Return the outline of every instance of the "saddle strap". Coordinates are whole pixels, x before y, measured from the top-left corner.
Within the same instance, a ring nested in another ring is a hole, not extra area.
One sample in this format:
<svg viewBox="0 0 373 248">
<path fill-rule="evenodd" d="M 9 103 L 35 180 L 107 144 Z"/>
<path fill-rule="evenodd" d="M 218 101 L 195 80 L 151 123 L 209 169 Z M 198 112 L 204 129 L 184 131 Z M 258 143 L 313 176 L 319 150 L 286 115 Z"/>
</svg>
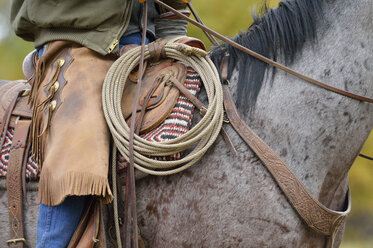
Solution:
<svg viewBox="0 0 373 248">
<path fill-rule="evenodd" d="M 267 144 L 253 132 L 239 116 L 236 108 L 230 94 L 228 85 L 223 85 L 224 104 L 228 118 L 233 127 L 241 137 L 250 147 L 264 164 L 275 180 L 291 204 L 299 215 L 307 224 L 311 228 L 319 233 L 330 236 L 333 241 L 335 236 L 343 225 L 346 217 L 350 210 L 350 196 L 348 191 L 347 195 L 348 206 L 344 212 L 334 211 L 327 208 L 312 196 L 295 174 Z"/>
<path fill-rule="evenodd" d="M 2 148 L 6 138 L 7 129 L 8 129 L 12 113 L 17 103 L 19 98 L 23 91 L 21 89 L 21 91 L 17 93 L 16 97 L 13 98 L 11 102 L 8 106 L 4 114 L 4 115 L 0 128 L 1 135 L 0 148 Z"/>
<path fill-rule="evenodd" d="M 79 248 L 84 247 L 106 248 L 106 244 L 104 224 L 103 217 L 103 210 L 102 201 L 93 197 L 88 201 L 82 217 L 73 235 L 67 248 Z"/>
<path fill-rule="evenodd" d="M 23 163 L 25 156 L 25 151 L 27 146 L 26 142 L 28 134 L 31 121 L 29 120 L 19 120 L 16 126 L 12 144 L 10 151 L 8 168 L 7 173 L 7 186 L 9 214 L 10 232 L 10 240 L 7 241 L 8 246 L 12 248 L 18 248 L 29 247 L 24 234 L 23 214 L 22 177 L 23 179 L 22 170 Z"/>
</svg>

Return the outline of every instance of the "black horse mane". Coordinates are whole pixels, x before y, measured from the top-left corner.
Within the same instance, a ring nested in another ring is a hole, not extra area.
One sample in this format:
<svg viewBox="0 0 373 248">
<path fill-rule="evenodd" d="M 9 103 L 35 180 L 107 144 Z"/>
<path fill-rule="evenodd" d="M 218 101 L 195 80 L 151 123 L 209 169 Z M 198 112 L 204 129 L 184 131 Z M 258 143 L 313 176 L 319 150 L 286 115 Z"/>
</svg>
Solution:
<svg viewBox="0 0 373 248">
<path fill-rule="evenodd" d="M 285 0 L 280 3 L 278 8 L 272 9 L 265 9 L 263 17 L 254 17 L 254 22 L 245 33 L 242 33 L 233 38 L 234 41 L 270 59 L 276 60 L 278 56 L 282 55 L 286 64 L 292 63 L 296 54 L 300 51 L 307 40 L 315 41 L 316 37 L 316 22 L 322 15 L 322 4 L 323 0 Z M 237 64 L 239 69 L 237 96 L 236 104 L 238 108 L 251 106 L 251 110 L 255 105 L 258 95 L 263 83 L 265 73 L 269 65 L 255 58 L 227 44 L 212 49 L 211 57 L 218 69 L 222 58 L 229 52 L 229 63 L 228 78 L 230 78 Z M 272 80 L 275 73 L 275 69 L 273 69 Z"/>
</svg>

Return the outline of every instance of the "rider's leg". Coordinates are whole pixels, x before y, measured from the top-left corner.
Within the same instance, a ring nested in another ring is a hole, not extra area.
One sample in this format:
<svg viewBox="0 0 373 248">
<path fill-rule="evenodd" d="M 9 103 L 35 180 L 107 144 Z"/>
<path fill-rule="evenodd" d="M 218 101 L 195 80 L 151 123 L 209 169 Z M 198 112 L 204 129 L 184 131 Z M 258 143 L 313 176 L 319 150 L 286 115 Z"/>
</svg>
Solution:
<svg viewBox="0 0 373 248">
<path fill-rule="evenodd" d="M 70 196 L 65 199 L 60 205 L 54 206 L 48 206 L 40 203 L 38 220 L 37 229 L 37 243 L 36 248 L 62 247 L 66 247 L 69 243 L 72 236 L 80 220 L 83 213 L 87 197 L 83 196 Z"/>
<path fill-rule="evenodd" d="M 83 213 L 87 197 L 85 196 L 69 196 L 62 203 L 56 206 L 48 206 L 40 203 L 37 230 L 37 248 L 52 247 L 66 247 L 69 243 L 71 238 L 75 231 Z M 125 37 L 120 40 L 120 48 L 125 45 L 130 44 L 141 44 L 141 33 L 135 33 Z M 44 49 L 43 47 L 38 47 L 37 50 L 40 58 L 41 56 L 42 58 Z M 147 38 L 147 43 L 149 42 L 149 38 Z"/>
</svg>

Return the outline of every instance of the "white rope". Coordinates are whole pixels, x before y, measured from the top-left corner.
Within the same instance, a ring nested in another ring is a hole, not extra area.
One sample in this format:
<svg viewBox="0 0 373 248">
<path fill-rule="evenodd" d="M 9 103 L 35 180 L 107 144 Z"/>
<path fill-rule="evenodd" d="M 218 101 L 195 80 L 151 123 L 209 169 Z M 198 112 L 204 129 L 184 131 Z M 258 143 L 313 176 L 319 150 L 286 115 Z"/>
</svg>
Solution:
<svg viewBox="0 0 373 248">
<path fill-rule="evenodd" d="M 221 129 L 223 118 L 223 96 L 222 89 L 218 73 L 214 65 L 203 50 L 178 43 L 169 42 L 165 46 L 166 56 L 180 61 L 186 65 L 191 67 L 200 75 L 207 93 L 208 101 L 208 108 L 206 113 L 201 120 L 193 128 L 183 135 L 177 138 L 163 142 L 151 142 L 144 139 L 137 135 L 134 138 L 134 154 L 135 168 L 145 173 L 156 175 L 168 175 L 180 172 L 188 168 L 200 159 L 207 150 L 215 141 Z M 121 101 L 125 84 L 130 73 L 139 63 L 141 47 L 137 47 L 126 53 L 116 60 L 109 70 L 104 81 L 102 98 L 105 117 L 113 138 L 115 145 L 124 158 L 129 161 L 128 157 L 129 151 L 129 127 L 124 119 L 121 108 Z M 149 156 L 168 156 L 192 148 L 190 147 L 194 146 L 190 153 L 183 158 L 173 161 L 159 161 Z M 145 51 L 145 60 L 150 57 L 147 45 Z"/>
</svg>

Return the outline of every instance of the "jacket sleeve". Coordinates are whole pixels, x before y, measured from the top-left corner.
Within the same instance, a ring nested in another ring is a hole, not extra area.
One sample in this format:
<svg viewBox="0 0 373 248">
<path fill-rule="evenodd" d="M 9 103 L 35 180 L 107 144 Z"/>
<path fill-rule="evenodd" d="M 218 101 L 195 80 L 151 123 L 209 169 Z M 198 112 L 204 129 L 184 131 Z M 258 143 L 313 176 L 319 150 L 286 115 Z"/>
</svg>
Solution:
<svg viewBox="0 0 373 248">
<path fill-rule="evenodd" d="M 12 2 L 10 16 L 10 20 L 12 27 L 12 28 L 15 33 L 15 34 L 28 41 L 34 41 L 34 34 L 36 30 L 36 29 L 35 25 L 30 22 L 28 17 L 26 1 L 22 0 L 14 0 Z"/>
<path fill-rule="evenodd" d="M 161 1 L 168 5 L 172 7 L 177 10 L 181 10 L 185 9 L 187 5 L 181 0 L 163 0 Z M 161 13 L 164 13 L 169 11 L 160 6 L 160 9 Z"/>
</svg>

